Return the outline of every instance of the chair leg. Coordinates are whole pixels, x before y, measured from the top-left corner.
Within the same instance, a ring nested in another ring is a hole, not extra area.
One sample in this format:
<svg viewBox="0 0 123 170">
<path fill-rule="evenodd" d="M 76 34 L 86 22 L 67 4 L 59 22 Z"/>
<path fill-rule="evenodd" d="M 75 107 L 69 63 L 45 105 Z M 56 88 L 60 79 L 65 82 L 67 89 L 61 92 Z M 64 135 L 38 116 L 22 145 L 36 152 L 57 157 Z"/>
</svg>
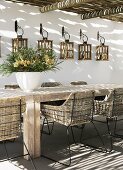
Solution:
<svg viewBox="0 0 123 170">
<path fill-rule="evenodd" d="M 96 126 L 92 120 L 91 122 L 93 125 L 99 138 L 105 149 L 106 150 L 102 150 L 102 151 L 106 151 L 107 153 L 107 148 L 106 148 L 103 140 Z"/>
<path fill-rule="evenodd" d="M 109 118 L 107 116 L 106 121 L 107 126 L 109 137 L 110 135 L 110 142 L 111 148 L 109 152 L 111 152 L 113 148 L 112 133 L 110 129 Z"/>
<path fill-rule="evenodd" d="M 86 124 L 82 124 L 81 129 L 80 140 L 80 144 L 82 142 L 82 138 L 85 125 Z"/>
<path fill-rule="evenodd" d="M 43 123 L 42 127 L 41 134 L 43 133 L 49 135 L 51 135 L 53 131 L 54 126 L 54 122 L 52 122 L 52 126 L 50 130 L 50 126 L 48 121 L 46 117 L 45 117 L 43 121 Z M 44 125 L 47 124 L 48 132 L 47 132 L 43 130 L 44 129 Z M 46 120 L 46 124 L 45 122 Z"/>
<path fill-rule="evenodd" d="M 7 150 L 6 143 L 5 142 L 7 141 L 3 141 L 4 146 L 7 158 L 8 161 L 9 159 L 9 155 Z"/>
<path fill-rule="evenodd" d="M 31 162 L 34 169 L 34 170 L 38 170 L 37 169 L 34 163 L 30 154 L 26 145 L 24 141 L 23 142 L 24 146 L 29 156 Z"/>
<path fill-rule="evenodd" d="M 27 152 L 27 154 L 22 155 L 18 156 L 10 157 L 9 156 L 6 145 L 6 141 L 3 141 L 4 146 L 7 158 L 8 159 L 3 160 L 5 161 L 9 160 L 10 161 L 16 158 L 24 156 L 29 155 L 30 160 L 33 166 L 34 170 L 38 170 L 37 169 L 33 161 L 29 152 L 25 143 L 24 142 L 23 140 L 23 144 Z M 1 161 L 0 160 L 0 162 L 1 162 Z"/>
<path fill-rule="evenodd" d="M 60 161 L 56 160 L 45 155 L 40 155 L 43 157 L 52 161 L 58 162 L 59 163 L 65 166 L 69 167 L 70 166 L 72 161 L 71 155 L 71 151 L 70 144 L 71 146 L 70 139 L 70 134 L 69 130 L 70 126 L 69 125 L 66 129 L 67 139 L 68 148 L 69 154 L 69 163 L 67 164 L 68 163 L 64 163 Z"/>
<path fill-rule="evenodd" d="M 76 145 L 76 141 L 74 136 L 73 127 L 71 125 L 71 131 L 73 140 Z"/>
</svg>

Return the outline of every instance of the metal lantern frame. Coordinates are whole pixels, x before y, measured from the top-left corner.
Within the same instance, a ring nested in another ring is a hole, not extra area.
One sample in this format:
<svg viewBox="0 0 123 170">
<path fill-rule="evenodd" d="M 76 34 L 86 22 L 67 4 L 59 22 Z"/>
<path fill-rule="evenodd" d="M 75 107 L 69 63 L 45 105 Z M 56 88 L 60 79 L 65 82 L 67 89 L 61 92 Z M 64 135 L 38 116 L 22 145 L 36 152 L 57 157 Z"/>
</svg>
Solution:
<svg viewBox="0 0 123 170">
<path fill-rule="evenodd" d="M 101 41 L 100 42 L 100 45 L 96 46 L 96 60 L 99 61 L 97 60 L 102 61 L 108 61 L 109 59 L 109 48 L 106 44 L 105 46 L 105 38 L 100 35 L 98 30 L 97 36 L 97 40 Z"/>
<path fill-rule="evenodd" d="M 92 51 L 91 53 L 92 49 L 92 45 L 87 43 L 88 39 L 87 35 L 83 34 L 81 28 L 80 30 L 80 39 L 84 40 L 83 41 L 83 43 L 78 45 L 78 60 L 91 60 L 92 58 Z"/>
<path fill-rule="evenodd" d="M 24 47 L 24 48 L 28 48 L 28 39 L 27 38 L 23 38 L 24 30 L 23 31 L 22 27 L 19 26 L 17 20 L 15 22 L 15 31 L 17 35 L 17 38 L 13 38 L 12 41 L 12 51 L 15 52 Z"/>
<path fill-rule="evenodd" d="M 62 27 L 62 37 L 64 37 L 65 41 L 64 42 L 60 42 L 60 59 L 74 59 L 74 42 L 70 42 L 69 39 L 70 41 L 70 34 L 69 33 L 65 31 L 64 27 Z"/>
<path fill-rule="evenodd" d="M 43 40 L 38 40 L 38 49 L 44 49 L 48 52 L 52 51 L 53 47 L 53 40 L 48 40 L 48 32 L 44 29 L 43 28 L 41 23 L 40 25 L 40 33 L 42 36 Z"/>
</svg>

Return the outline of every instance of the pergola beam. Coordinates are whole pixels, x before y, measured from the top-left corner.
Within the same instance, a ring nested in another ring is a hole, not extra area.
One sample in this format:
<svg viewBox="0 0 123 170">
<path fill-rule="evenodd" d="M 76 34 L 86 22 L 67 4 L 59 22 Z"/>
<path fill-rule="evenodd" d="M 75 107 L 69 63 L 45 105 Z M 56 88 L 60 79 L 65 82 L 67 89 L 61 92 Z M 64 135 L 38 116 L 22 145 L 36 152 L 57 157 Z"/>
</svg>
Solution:
<svg viewBox="0 0 123 170">
<path fill-rule="evenodd" d="M 86 12 L 82 14 L 81 15 L 81 19 L 83 20 L 93 18 L 99 17 L 108 16 L 116 14 L 123 13 L 123 5 L 119 6 L 117 6 L 113 8 L 109 8 L 102 10 L 95 10 L 90 12 Z"/>
<path fill-rule="evenodd" d="M 50 5 L 44 6 L 40 8 L 40 12 L 43 13 L 50 11 L 52 11 L 58 9 L 62 9 L 67 8 L 78 5 L 83 3 L 87 3 L 92 1 L 94 0 L 62 0 L 64 1 L 54 3 Z"/>
</svg>

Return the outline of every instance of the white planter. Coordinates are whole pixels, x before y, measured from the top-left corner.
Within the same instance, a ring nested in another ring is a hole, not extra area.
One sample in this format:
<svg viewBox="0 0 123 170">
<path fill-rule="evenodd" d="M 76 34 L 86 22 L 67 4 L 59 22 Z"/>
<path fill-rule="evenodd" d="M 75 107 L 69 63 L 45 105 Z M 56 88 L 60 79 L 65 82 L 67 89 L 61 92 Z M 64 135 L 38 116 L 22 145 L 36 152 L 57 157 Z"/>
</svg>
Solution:
<svg viewBox="0 0 123 170">
<path fill-rule="evenodd" d="M 22 90 L 26 92 L 30 92 L 34 90 L 35 89 L 36 89 L 41 86 L 41 72 L 19 72 L 15 73 L 18 85 L 19 85 Z"/>
</svg>

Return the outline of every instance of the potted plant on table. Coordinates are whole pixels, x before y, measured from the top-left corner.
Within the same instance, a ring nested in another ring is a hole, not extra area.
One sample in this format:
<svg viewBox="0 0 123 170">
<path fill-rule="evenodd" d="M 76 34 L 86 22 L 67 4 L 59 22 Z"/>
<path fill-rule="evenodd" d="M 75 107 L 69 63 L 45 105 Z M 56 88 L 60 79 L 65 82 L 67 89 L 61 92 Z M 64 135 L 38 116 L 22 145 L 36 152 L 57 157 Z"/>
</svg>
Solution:
<svg viewBox="0 0 123 170">
<path fill-rule="evenodd" d="M 43 49 L 27 48 L 21 48 L 16 52 L 12 52 L 9 54 L 8 55 L 6 60 L 0 66 L 0 71 L 3 75 L 8 74 L 10 74 L 14 72 L 16 73 L 16 76 L 17 82 L 22 90 L 27 91 L 32 91 L 41 85 L 41 72 L 45 72 L 49 70 L 54 70 L 58 69 L 58 64 L 62 63 L 60 62 L 59 62 L 53 50 L 49 52 Z"/>
</svg>

